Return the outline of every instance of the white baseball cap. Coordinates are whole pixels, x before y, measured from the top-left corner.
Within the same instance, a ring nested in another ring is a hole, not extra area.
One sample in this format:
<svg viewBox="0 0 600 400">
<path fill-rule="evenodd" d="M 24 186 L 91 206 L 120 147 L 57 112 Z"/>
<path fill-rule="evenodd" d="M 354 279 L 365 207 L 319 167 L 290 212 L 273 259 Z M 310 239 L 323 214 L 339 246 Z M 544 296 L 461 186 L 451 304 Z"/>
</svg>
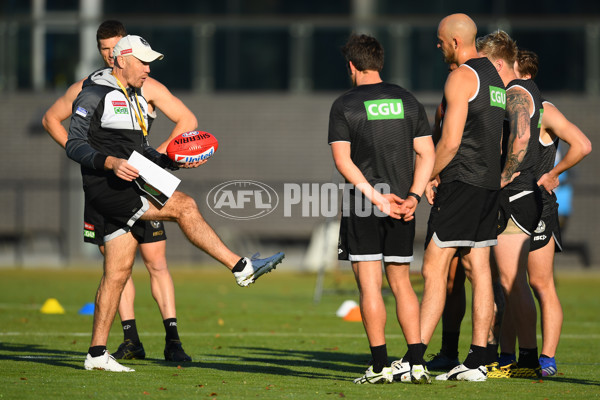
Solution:
<svg viewBox="0 0 600 400">
<path fill-rule="evenodd" d="M 132 55 L 140 60 L 144 62 L 150 62 L 163 59 L 163 54 L 157 52 L 152 49 L 147 41 L 141 37 L 136 35 L 128 35 L 121 38 L 113 50 L 113 57 L 122 56 L 127 56 Z"/>
</svg>

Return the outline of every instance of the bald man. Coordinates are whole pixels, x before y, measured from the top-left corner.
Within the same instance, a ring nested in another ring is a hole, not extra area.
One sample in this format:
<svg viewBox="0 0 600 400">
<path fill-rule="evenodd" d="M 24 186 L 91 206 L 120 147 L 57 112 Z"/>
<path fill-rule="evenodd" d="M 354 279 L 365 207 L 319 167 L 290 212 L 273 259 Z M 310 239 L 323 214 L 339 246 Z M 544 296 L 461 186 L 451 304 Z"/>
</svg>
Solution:
<svg viewBox="0 0 600 400">
<path fill-rule="evenodd" d="M 493 293 L 489 259 L 491 247 L 497 244 L 496 225 L 500 184 L 500 148 L 506 103 L 504 85 L 493 64 L 486 58 L 478 57 L 475 42 L 477 29 L 473 20 L 464 14 L 454 14 L 443 18 L 438 27 L 438 47 L 442 52 L 446 63 L 459 65 L 448 76 L 444 89 L 443 105 L 445 110 L 440 138 L 436 147 L 436 159 L 428 190 L 428 198 L 433 204 L 429 220 L 422 271 L 425 283 L 420 315 L 422 341 L 427 346 L 442 315 L 445 303 L 447 279 L 451 260 L 458 251 L 467 277 L 471 281 L 473 301 L 472 318 L 472 340 L 469 353 L 464 362 L 446 373 L 437 376 L 436 380 L 484 381 L 488 378 L 485 362 L 488 333 L 493 313 Z"/>
</svg>

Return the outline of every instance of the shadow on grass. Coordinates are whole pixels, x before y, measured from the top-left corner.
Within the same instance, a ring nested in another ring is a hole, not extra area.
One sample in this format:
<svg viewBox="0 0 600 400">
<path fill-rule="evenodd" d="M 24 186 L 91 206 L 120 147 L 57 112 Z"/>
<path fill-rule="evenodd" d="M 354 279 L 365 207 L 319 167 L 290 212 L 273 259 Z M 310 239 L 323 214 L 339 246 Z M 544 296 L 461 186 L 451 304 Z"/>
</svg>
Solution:
<svg viewBox="0 0 600 400">
<path fill-rule="evenodd" d="M 232 347 L 239 350 L 239 354 L 234 355 L 212 354 L 204 354 L 203 361 L 179 364 L 184 368 L 192 367 L 218 370 L 230 372 L 232 371 L 259 374 L 286 375 L 306 378 L 340 380 L 340 373 L 358 375 L 362 374 L 366 368 L 369 357 L 364 354 L 352 354 L 331 350 L 318 351 L 304 350 L 294 350 L 257 347 Z M 177 364 L 157 359 L 145 359 L 154 363 L 168 366 L 172 366 Z"/>
<path fill-rule="evenodd" d="M 600 382 L 598 381 L 593 381 L 585 379 L 569 378 L 563 376 L 559 377 L 558 376 L 555 376 L 551 377 L 545 377 L 541 379 L 545 381 L 550 381 L 558 383 L 566 383 L 583 385 L 596 386 L 600 386 Z"/>
<path fill-rule="evenodd" d="M 0 343 L 0 360 L 18 361 L 25 362 L 30 362 L 60 367 L 64 367 L 76 369 L 83 369 L 83 363 L 85 359 L 85 353 L 74 351 L 69 351 L 50 349 L 42 347 L 36 344 L 14 343 Z"/>
</svg>

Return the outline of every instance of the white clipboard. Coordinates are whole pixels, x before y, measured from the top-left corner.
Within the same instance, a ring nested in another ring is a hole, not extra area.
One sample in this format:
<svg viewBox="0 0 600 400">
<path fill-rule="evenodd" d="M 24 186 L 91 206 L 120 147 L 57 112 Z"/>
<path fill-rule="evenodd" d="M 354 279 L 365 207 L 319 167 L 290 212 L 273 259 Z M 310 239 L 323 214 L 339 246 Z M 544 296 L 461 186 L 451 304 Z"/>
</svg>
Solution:
<svg viewBox="0 0 600 400">
<path fill-rule="evenodd" d="M 180 183 L 181 180 L 169 172 L 163 169 L 136 151 L 133 152 L 127 162 L 139 171 L 139 178 L 134 180 L 140 189 L 149 195 L 160 204 L 164 205 L 172 195 Z"/>
</svg>

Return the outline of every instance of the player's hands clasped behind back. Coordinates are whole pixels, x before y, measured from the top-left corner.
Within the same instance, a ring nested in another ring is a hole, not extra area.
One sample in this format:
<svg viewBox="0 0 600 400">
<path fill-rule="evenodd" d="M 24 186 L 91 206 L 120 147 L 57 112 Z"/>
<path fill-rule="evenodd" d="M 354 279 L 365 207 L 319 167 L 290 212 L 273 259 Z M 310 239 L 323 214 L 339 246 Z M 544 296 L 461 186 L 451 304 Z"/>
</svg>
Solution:
<svg viewBox="0 0 600 400">
<path fill-rule="evenodd" d="M 413 197 L 408 197 L 407 199 L 403 199 L 392 193 L 387 194 L 380 194 L 373 202 L 381 212 L 395 219 L 403 219 L 408 222 L 414 218 L 414 213 L 418 204 L 417 200 Z"/>
</svg>

